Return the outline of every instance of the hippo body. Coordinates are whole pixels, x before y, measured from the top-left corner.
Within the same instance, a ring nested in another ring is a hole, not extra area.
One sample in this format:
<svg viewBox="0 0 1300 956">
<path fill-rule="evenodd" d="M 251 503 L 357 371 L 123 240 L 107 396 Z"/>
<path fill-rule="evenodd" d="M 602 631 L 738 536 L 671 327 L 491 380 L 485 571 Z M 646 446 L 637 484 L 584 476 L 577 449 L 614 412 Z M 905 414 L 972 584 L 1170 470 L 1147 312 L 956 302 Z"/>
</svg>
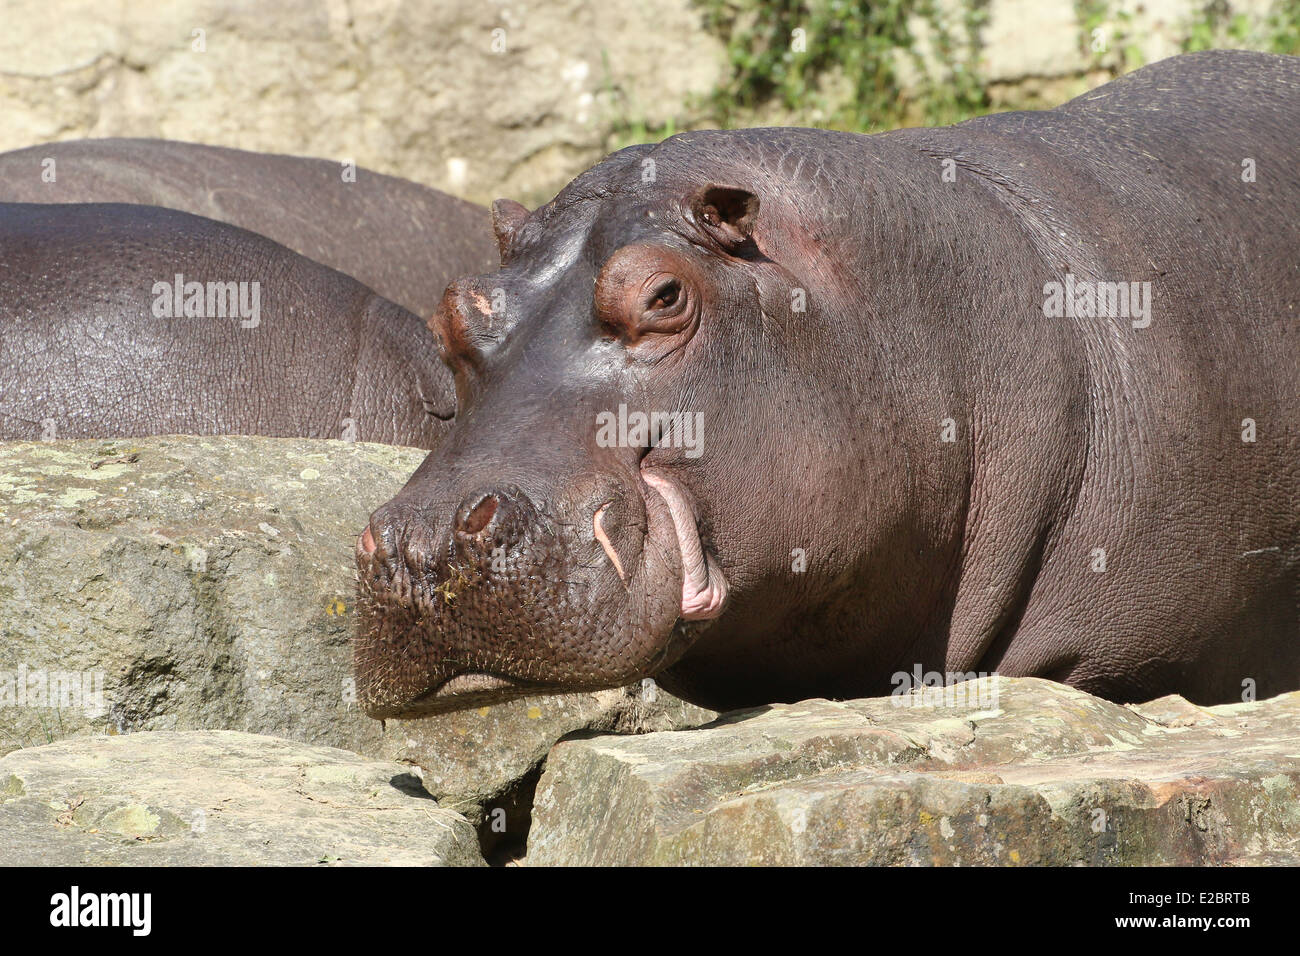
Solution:
<svg viewBox="0 0 1300 956">
<path fill-rule="evenodd" d="M 0 204 L 0 439 L 134 436 L 159 433 L 248 434 L 352 439 L 432 448 L 447 429 L 455 407 L 450 372 L 440 363 L 424 321 L 343 274 L 293 252 L 263 236 L 213 220 L 154 206 L 114 204 Z"/>
<path fill-rule="evenodd" d="M 436 307 L 447 284 L 458 275 L 482 272 L 494 266 L 497 253 L 487 209 L 415 183 L 327 160 L 269 154 L 166 140 L 125 138 L 84 140 L 48 144 L 0 154 L 0 202 L 131 203 L 163 206 L 235 225 L 265 236 L 305 256 L 351 276 L 383 296 L 426 318 Z"/>
<path fill-rule="evenodd" d="M 1178 693 L 1204 704 L 1300 688 L 1300 120 L 1300 59 L 1217 51 L 1178 57 L 1147 67 L 1052 110 L 991 115 L 950 127 L 862 135 L 802 128 L 691 132 L 611 155 L 534 213 L 501 200 L 493 207 L 504 255 L 499 272 L 456 281 L 434 321 L 457 386 L 458 424 L 397 497 L 376 511 L 357 544 L 360 592 L 355 652 L 360 696 L 372 717 L 414 716 L 550 688 L 575 690 L 654 677 L 673 692 L 712 708 L 897 692 L 914 673 L 1040 675 L 1120 701 Z M 671 424 L 641 429 L 636 412 Z M 695 425 L 691 443 L 670 416 Z"/>
</svg>

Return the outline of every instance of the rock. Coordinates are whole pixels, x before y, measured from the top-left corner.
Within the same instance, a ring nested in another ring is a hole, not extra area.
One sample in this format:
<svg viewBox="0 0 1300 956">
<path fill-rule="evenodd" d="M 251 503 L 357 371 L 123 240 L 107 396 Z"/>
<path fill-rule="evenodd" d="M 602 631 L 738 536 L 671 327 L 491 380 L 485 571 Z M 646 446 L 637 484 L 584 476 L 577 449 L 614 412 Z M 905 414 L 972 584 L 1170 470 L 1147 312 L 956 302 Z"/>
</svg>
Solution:
<svg viewBox="0 0 1300 956">
<path fill-rule="evenodd" d="M 1043 2 L 1039 0 L 992 0 L 988 10 L 988 21 L 980 37 L 984 45 L 985 76 L 994 83 L 1031 77 L 1055 77 L 1083 72 L 1089 64 L 1085 51 L 1083 28 L 1073 2 Z M 996 57 L 988 55 L 995 50 L 999 53 Z"/>
<path fill-rule="evenodd" d="M 478 826 L 482 848 L 490 863 L 503 864 L 523 857 L 530 826 L 535 786 L 549 750 L 565 735 L 582 731 L 631 734 L 699 726 L 717 717 L 716 713 L 682 702 L 648 681 L 645 686 L 557 696 L 539 696 L 417 720 L 390 722 L 381 750 L 383 756 L 420 767 L 424 786 L 442 805 L 460 812 Z"/>
<path fill-rule="evenodd" d="M 478 805 L 504 797 L 538 766 L 553 743 L 574 730 L 660 730 L 703 723 L 715 716 L 658 691 L 655 695 L 620 690 L 564 697 L 534 697 L 489 708 L 387 725 L 386 733 L 354 705 L 351 656 L 354 539 L 373 506 L 392 496 L 424 457 L 420 450 L 323 440 L 176 436 L 125 440 L 0 443 L 0 753 L 81 734 L 151 730 L 232 729 L 337 747 L 423 766 L 433 792 L 479 819 Z"/>
<path fill-rule="evenodd" d="M 0 760 L 0 865 L 383 865 L 428 866 L 483 865 L 473 827 L 462 816 L 438 806 L 403 765 L 366 759 L 342 750 L 307 746 L 272 737 L 222 731 L 158 732 L 70 740 L 10 753 Z"/>
<path fill-rule="evenodd" d="M 407 178 L 484 203 L 504 194 L 533 205 L 545 201 L 612 147 L 654 135 L 655 130 L 717 125 L 707 99 L 733 70 L 724 40 L 703 27 L 703 7 L 692 0 L 553 0 L 546 4 L 364 0 L 284 0 L 272 6 L 247 0 L 175 0 L 167 4 L 133 4 L 115 0 L 9 0 L 0 45 L 0 150 L 60 139 L 111 136 L 152 136 L 342 160 Z M 1173 54 L 1207 14 L 1205 0 L 1129 0 L 1101 5 L 1064 0 L 936 0 L 933 17 L 922 16 L 921 4 L 904 5 L 915 44 L 896 57 L 904 88 L 921 85 L 920 71 L 942 87 L 954 60 L 977 59 L 981 78 L 1002 88 L 997 104 L 1020 105 L 1012 87 L 1024 81 L 1072 79 L 1099 65 L 1109 75 Z M 1231 15 L 1244 14 L 1251 28 L 1246 46 L 1268 45 L 1265 19 L 1275 0 L 1232 0 Z M 812 102 L 788 108 L 774 100 L 754 115 L 776 125 L 817 125 L 820 113 Z M 761 7 L 739 4 L 751 20 Z M 1082 92 L 1073 81 L 1052 90 Z M 988 20 L 974 30 L 976 9 Z M 1239 37 L 1219 41 L 1240 47 Z"/>
<path fill-rule="evenodd" d="M 710 91 L 725 67 L 722 42 L 705 32 L 691 0 L 664 0 L 651 6 L 632 0 L 555 0 L 542 8 L 504 3 L 294 0 L 274 4 L 180 0 L 146 9 L 130 3 L 72 0 L 55 8 L 38 0 L 19 0 L 7 6 L 0 46 L 0 147 L 10 149 L 59 138 L 152 136 L 344 160 L 486 202 L 503 194 L 540 203 L 606 152 L 609 135 L 626 122 L 683 124 L 693 96 Z"/>
<path fill-rule="evenodd" d="M 195 808 L 216 819 L 207 804 L 168 776 L 194 764 L 198 788 L 229 773 L 259 788 L 310 753 L 398 775 L 416 768 L 459 832 L 477 826 L 484 850 L 496 861 L 517 856 L 527 838 L 528 863 L 1300 863 L 1300 693 L 1248 704 L 1201 708 L 1176 696 L 1124 708 L 1047 681 L 992 679 L 957 686 L 949 700 L 808 701 L 722 716 L 686 705 L 654 687 L 532 699 L 379 727 L 351 703 L 352 538 L 375 502 L 393 494 L 424 455 L 419 450 L 311 439 L 171 437 L 0 444 L 0 752 L 79 737 L 0 758 L 1 828 L 25 834 L 0 854 L 34 852 L 35 836 L 68 812 L 66 859 L 110 859 L 102 833 L 152 834 L 137 851 L 187 861 L 252 850 L 208 848 L 187 836 Z M 44 779 L 70 781 L 58 798 L 74 801 L 111 765 L 124 774 L 109 795 L 48 815 Z M 394 862 L 426 850 L 404 838 L 391 844 Z M 287 740 L 192 732 L 214 730 L 276 735 Z M 241 769 L 270 759 L 268 771 Z M 364 755 L 319 750 L 324 744 Z"/>
<path fill-rule="evenodd" d="M 221 437 L 0 443 L 0 751 L 39 744 L 78 733 L 172 729 L 234 729 L 374 753 L 380 745 L 379 725 L 363 716 L 351 699 L 352 547 L 372 503 L 398 488 L 423 455 L 416 450 L 346 442 Z M 24 674 L 30 688 L 22 701 L 15 686 Z"/>
<path fill-rule="evenodd" d="M 459 810 L 477 821 L 481 805 L 510 796 L 510 789 L 541 765 L 552 746 L 566 734 L 585 730 L 632 734 L 699 726 L 719 716 L 714 712 L 690 705 L 650 684 L 652 689 L 628 688 L 555 696 L 539 696 L 422 719 L 390 723 L 380 754 L 421 767 L 425 787 L 443 804 Z"/>
<path fill-rule="evenodd" d="M 894 698 L 834 702 L 814 700 L 730 714 L 699 729 L 621 738 L 600 736 L 562 741 L 552 750 L 538 786 L 526 861 L 529 865 L 674 864 L 895 864 L 928 865 L 1017 864 L 1246 864 L 1266 860 L 1300 863 L 1300 691 L 1261 702 L 1197 708 L 1178 698 L 1127 708 L 1045 680 L 992 677 L 953 688 L 972 697 L 897 708 Z"/>
</svg>

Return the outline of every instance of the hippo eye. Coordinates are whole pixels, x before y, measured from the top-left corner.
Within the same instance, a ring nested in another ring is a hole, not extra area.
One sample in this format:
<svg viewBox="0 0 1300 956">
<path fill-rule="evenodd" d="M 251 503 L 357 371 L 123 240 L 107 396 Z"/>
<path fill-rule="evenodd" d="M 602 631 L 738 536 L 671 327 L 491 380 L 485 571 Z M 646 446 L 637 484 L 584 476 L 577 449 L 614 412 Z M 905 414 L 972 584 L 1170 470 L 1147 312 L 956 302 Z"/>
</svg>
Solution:
<svg viewBox="0 0 1300 956">
<path fill-rule="evenodd" d="M 700 306 L 706 301 L 705 293 L 693 272 L 692 263 L 681 253 L 662 246 L 633 244 L 617 250 L 604 265 L 596 278 L 593 300 L 594 317 L 607 333 L 621 339 L 628 347 L 636 347 L 638 357 L 661 356 L 681 346 L 692 337 L 699 321 Z"/>
<path fill-rule="evenodd" d="M 635 323 L 638 334 L 653 333 L 668 334 L 680 331 L 691 318 L 691 310 L 689 306 L 690 292 L 681 278 L 669 274 L 652 275 L 644 284 L 640 295 Z"/>
<path fill-rule="evenodd" d="M 681 291 L 680 281 L 674 278 L 662 282 L 653 292 L 653 297 L 650 303 L 650 309 L 657 311 L 669 308 L 677 304 Z"/>
<path fill-rule="evenodd" d="M 669 274 L 659 274 L 651 277 L 644 283 L 640 304 L 642 326 L 655 330 L 671 319 L 683 312 L 688 296 L 684 283 L 679 277 Z"/>
</svg>

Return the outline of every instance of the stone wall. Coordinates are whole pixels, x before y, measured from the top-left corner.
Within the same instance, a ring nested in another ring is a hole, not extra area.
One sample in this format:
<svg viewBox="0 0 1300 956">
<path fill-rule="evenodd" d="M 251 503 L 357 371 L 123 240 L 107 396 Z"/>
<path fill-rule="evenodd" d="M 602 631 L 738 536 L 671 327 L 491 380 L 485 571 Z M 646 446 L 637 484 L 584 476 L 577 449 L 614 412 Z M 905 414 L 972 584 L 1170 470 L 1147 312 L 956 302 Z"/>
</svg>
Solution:
<svg viewBox="0 0 1300 956">
<path fill-rule="evenodd" d="M 156 136 L 252 149 L 347 159 L 481 201 L 508 194 L 532 203 L 542 201 L 610 149 L 656 130 L 712 125 L 704 100 L 728 71 L 724 41 L 704 30 L 697 0 L 547 0 L 547 4 L 495 0 L 174 0 L 162 5 L 120 0 L 9 0 L 0 34 L 0 150 L 60 139 L 107 136 Z M 1118 69 L 1174 54 L 1202 13 L 1206 0 L 1117 0 L 1108 4 L 1070 0 L 988 0 L 988 20 L 980 32 L 980 66 L 998 106 L 1053 103 L 1103 81 Z M 1231 0 L 1229 9 L 1259 23 L 1275 0 Z M 1102 28 L 1103 51 L 1089 50 L 1080 13 Z M 812 123 L 816 117 L 762 113 L 761 120 Z M 965 0 L 941 0 L 941 8 L 958 22 Z M 919 49 L 927 43 L 928 26 L 918 18 L 912 25 Z"/>
<path fill-rule="evenodd" d="M 18 0 L 8 5 L 0 38 L 0 150 L 57 139 L 108 136 L 156 136 L 250 149 L 354 160 L 363 165 L 484 201 L 507 193 L 538 202 L 602 155 L 616 115 L 634 101 L 652 121 L 668 119 L 693 91 L 710 89 L 722 69 L 722 44 L 703 33 L 686 0 L 666 0 L 651 7 L 637 0 L 555 0 L 542 4 L 387 0 L 182 0 L 165 4 L 134 4 L 117 0 Z"/>
</svg>

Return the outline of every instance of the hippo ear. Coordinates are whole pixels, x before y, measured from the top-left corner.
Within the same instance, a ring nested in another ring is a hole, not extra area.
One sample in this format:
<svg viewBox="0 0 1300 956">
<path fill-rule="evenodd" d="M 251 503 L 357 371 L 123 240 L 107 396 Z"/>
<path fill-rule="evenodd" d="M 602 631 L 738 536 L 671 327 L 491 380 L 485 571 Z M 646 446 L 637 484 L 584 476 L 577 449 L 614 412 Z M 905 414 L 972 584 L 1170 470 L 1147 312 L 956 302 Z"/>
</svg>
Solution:
<svg viewBox="0 0 1300 956">
<path fill-rule="evenodd" d="M 736 251 L 741 247 L 752 243 L 753 228 L 759 207 L 759 198 L 753 193 L 743 189 L 718 185 L 708 185 L 696 194 L 691 207 L 695 222 L 711 237 L 729 251 Z"/>
<path fill-rule="evenodd" d="M 513 240 L 529 217 L 529 212 L 521 203 L 508 199 L 497 199 L 492 203 L 491 210 L 493 227 L 500 253 L 504 257 Z"/>
</svg>

